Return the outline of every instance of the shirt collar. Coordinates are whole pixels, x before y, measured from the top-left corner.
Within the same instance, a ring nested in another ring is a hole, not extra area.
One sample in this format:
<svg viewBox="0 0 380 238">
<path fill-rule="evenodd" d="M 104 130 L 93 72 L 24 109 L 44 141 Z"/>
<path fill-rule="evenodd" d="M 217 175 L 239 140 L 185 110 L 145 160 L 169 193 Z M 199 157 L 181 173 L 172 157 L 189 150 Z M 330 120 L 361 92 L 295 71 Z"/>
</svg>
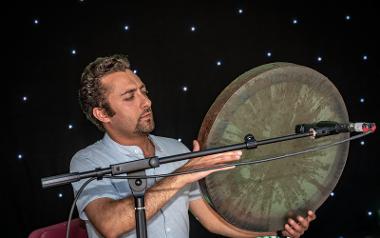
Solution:
<svg viewBox="0 0 380 238">
<path fill-rule="evenodd" d="M 109 146 L 116 149 L 120 152 L 124 154 L 141 157 L 144 157 L 141 148 L 135 145 L 122 145 L 113 140 L 108 134 L 109 133 L 105 133 L 103 138 L 102 141 L 106 146 Z M 162 148 L 160 146 L 156 136 L 149 134 L 148 136 L 150 140 L 151 140 L 155 147 L 155 154 L 157 155 L 158 152 L 162 152 Z"/>
</svg>

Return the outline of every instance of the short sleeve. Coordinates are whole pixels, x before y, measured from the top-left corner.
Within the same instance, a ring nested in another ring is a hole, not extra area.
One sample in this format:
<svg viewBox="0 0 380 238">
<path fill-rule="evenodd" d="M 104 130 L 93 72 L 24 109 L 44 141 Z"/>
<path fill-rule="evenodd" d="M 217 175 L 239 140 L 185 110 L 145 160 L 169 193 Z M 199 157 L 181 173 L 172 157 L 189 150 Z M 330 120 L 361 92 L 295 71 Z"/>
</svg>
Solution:
<svg viewBox="0 0 380 238">
<path fill-rule="evenodd" d="M 84 210 L 89 203 L 99 198 L 103 198 L 107 197 L 115 200 L 117 199 L 121 199 L 120 195 L 113 185 L 110 179 L 103 179 L 101 180 L 95 180 L 90 182 L 85 188 L 82 192 L 78 199 L 76 203 L 79 215 L 82 220 L 88 220 Z M 70 167 L 70 172 L 82 172 L 92 170 L 96 168 L 101 167 L 92 161 L 84 157 L 78 156 L 74 156 L 71 162 Z M 77 182 L 72 183 L 73 190 L 75 196 L 81 187 L 88 179 L 84 179 Z"/>
<path fill-rule="evenodd" d="M 201 195 L 200 187 L 198 182 L 193 182 L 191 185 L 189 193 L 189 201 L 192 201 L 197 199 L 202 198 L 202 193 Z"/>
</svg>

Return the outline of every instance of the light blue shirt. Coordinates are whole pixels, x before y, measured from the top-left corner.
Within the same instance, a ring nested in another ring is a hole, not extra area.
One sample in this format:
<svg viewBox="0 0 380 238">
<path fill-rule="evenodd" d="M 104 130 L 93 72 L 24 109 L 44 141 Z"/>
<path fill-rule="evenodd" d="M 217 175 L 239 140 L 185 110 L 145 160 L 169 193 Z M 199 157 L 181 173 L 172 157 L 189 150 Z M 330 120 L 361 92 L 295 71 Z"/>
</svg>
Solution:
<svg viewBox="0 0 380 238">
<path fill-rule="evenodd" d="M 189 237 L 189 220 L 188 213 L 189 201 L 201 198 L 201 194 L 198 183 L 194 183 L 183 188 L 162 208 L 147 222 L 147 227 L 148 237 L 155 238 L 176 238 Z M 142 150 L 136 146 L 127 146 L 121 145 L 114 141 L 106 133 L 103 139 L 77 152 L 73 157 L 71 161 L 70 168 L 70 172 L 80 172 L 92 170 L 96 168 L 107 168 L 111 165 L 135 160 L 144 158 Z M 86 226 L 89 238 L 101 237 L 94 227 L 88 219 L 84 210 L 87 205 L 92 201 L 96 199 L 105 197 L 117 200 L 125 198 L 132 195 L 129 185 L 127 180 L 115 179 L 103 179 L 101 180 L 95 180 L 89 183 L 80 196 L 76 204 L 80 218 L 86 222 Z M 188 148 L 183 144 L 177 140 L 153 135 L 148 135 L 155 146 L 155 155 L 160 157 L 189 152 Z M 145 174 L 152 175 L 170 173 L 182 166 L 187 161 L 178 161 L 178 162 L 163 164 L 156 168 L 147 169 Z M 75 195 L 86 180 L 82 180 L 72 184 Z M 121 237 L 128 238 L 136 237 L 135 229 Z M 148 179 L 148 187 L 150 187 L 160 179 Z"/>
</svg>

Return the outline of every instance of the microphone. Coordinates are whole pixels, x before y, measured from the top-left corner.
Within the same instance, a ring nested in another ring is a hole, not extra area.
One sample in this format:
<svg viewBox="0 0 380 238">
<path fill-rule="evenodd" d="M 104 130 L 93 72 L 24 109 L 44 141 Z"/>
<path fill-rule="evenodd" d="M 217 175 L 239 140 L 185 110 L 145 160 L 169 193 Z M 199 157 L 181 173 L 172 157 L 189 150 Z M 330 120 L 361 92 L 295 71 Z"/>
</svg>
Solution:
<svg viewBox="0 0 380 238">
<path fill-rule="evenodd" d="M 302 124 L 296 125 L 295 130 L 296 133 L 303 133 L 312 132 L 314 137 L 316 138 L 328 135 L 336 134 L 344 132 L 374 132 L 376 129 L 376 124 L 374 123 L 367 123 L 363 122 L 353 123 L 339 123 L 332 121 L 320 121 L 320 122 L 308 124 Z"/>
</svg>

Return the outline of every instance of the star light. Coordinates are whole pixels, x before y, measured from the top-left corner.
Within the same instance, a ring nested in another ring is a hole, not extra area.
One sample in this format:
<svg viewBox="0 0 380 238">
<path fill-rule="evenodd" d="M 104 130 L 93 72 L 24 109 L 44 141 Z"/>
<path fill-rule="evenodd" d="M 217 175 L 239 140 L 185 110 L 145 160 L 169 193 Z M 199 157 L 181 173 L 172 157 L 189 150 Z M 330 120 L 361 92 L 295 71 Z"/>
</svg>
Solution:
<svg viewBox="0 0 380 238">
<path fill-rule="evenodd" d="M 183 140 L 180 138 L 176 139 L 180 142 Z"/>
<path fill-rule="evenodd" d="M 346 15 L 345 18 L 347 21 L 351 19 L 351 16 L 350 15 Z"/>
<path fill-rule="evenodd" d="M 365 98 L 360 98 L 360 102 L 363 103 L 365 102 Z"/>
<path fill-rule="evenodd" d="M 18 154 L 17 157 L 20 161 L 23 157 L 23 155 L 22 154 Z"/>
<path fill-rule="evenodd" d="M 322 61 L 322 57 L 317 57 L 317 59 L 320 63 Z"/>
<path fill-rule="evenodd" d="M 129 30 L 129 26 L 127 25 L 125 25 L 124 28 L 124 30 L 128 31 Z"/>
<path fill-rule="evenodd" d="M 368 211 L 367 214 L 368 216 L 372 216 L 373 215 L 372 211 Z"/>
<path fill-rule="evenodd" d="M 297 19 L 293 19 L 292 22 L 294 25 L 297 24 L 298 24 L 298 20 Z"/>
<path fill-rule="evenodd" d="M 360 143 L 363 147 L 365 145 L 365 141 L 361 140 L 363 141 L 360 141 Z"/>
<path fill-rule="evenodd" d="M 75 55 L 77 53 L 75 49 L 74 48 L 71 52 L 72 55 Z"/>
<path fill-rule="evenodd" d="M 23 96 L 22 99 L 22 101 L 26 102 L 28 100 L 27 96 Z"/>
<path fill-rule="evenodd" d="M 39 24 L 39 20 L 38 19 L 34 19 L 33 23 L 36 25 Z"/>
<path fill-rule="evenodd" d="M 187 86 L 183 86 L 182 89 L 182 91 L 186 92 L 187 90 L 188 92 L 188 87 Z"/>
<path fill-rule="evenodd" d="M 330 196 L 334 197 L 336 195 L 334 194 L 336 193 L 332 192 L 331 191 Z"/>
<path fill-rule="evenodd" d="M 69 124 L 68 127 L 68 129 L 73 129 L 73 125 L 71 124 Z"/>
<path fill-rule="evenodd" d="M 58 197 L 61 198 L 63 197 L 63 194 L 62 193 L 58 193 Z"/>
<path fill-rule="evenodd" d="M 238 13 L 241 14 L 243 13 L 243 9 L 238 9 Z"/>
<path fill-rule="evenodd" d="M 134 72 L 132 73 L 137 74 L 138 70 L 136 69 L 132 71 Z"/>
<path fill-rule="evenodd" d="M 191 30 L 193 33 L 196 29 L 195 26 L 191 26 Z"/>
<path fill-rule="evenodd" d="M 368 57 L 367 55 L 363 55 L 362 59 L 365 61 L 369 58 Z"/>
<path fill-rule="evenodd" d="M 221 66 L 222 62 L 220 60 L 216 62 L 217 67 L 218 66 Z"/>
<path fill-rule="evenodd" d="M 266 53 L 267 57 L 271 57 L 272 55 L 272 53 L 270 52 L 268 52 Z"/>
</svg>

